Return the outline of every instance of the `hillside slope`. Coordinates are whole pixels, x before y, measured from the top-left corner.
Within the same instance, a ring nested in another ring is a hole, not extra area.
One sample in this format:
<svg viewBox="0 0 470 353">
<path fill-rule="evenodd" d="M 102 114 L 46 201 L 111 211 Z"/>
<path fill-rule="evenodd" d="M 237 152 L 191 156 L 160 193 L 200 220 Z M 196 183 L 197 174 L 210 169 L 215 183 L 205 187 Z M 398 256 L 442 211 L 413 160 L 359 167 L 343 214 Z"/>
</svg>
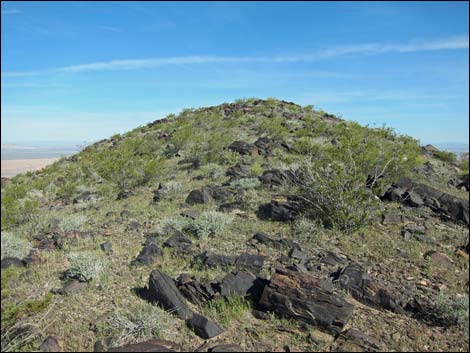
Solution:
<svg viewBox="0 0 470 353">
<path fill-rule="evenodd" d="M 179 351 L 230 349 L 252 351 L 392 350 L 421 351 L 449 350 L 468 351 L 468 160 L 466 168 L 444 153 L 419 146 L 417 141 L 387 128 L 371 129 L 312 108 L 277 100 L 246 99 L 209 108 L 191 109 L 93 144 L 72 157 L 62 159 L 42 171 L 16 176 L 2 185 L 2 351 L 30 350 L 98 351 L 140 343 L 124 351 L 166 347 Z"/>
</svg>

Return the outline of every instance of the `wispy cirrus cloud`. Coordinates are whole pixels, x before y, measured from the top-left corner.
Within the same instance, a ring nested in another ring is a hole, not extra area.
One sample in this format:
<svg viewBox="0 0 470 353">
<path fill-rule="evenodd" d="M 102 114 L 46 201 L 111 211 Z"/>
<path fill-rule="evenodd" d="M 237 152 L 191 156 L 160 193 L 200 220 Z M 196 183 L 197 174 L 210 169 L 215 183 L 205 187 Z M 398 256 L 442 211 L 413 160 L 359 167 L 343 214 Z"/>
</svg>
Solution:
<svg viewBox="0 0 470 353">
<path fill-rule="evenodd" d="M 117 33 L 121 33 L 122 31 L 122 30 L 116 27 L 103 25 L 101 25 L 97 27 L 103 30 Z"/>
<path fill-rule="evenodd" d="M 1 11 L 1 15 L 5 15 L 18 14 L 22 13 L 22 11 L 17 9 L 2 9 Z"/>
<path fill-rule="evenodd" d="M 414 42 L 394 44 L 384 44 L 374 43 L 337 46 L 321 49 L 306 55 L 250 56 L 186 56 L 159 58 L 137 59 L 122 59 L 67 66 L 38 71 L 22 72 L 9 72 L 1 73 L 2 77 L 10 77 L 29 76 L 55 72 L 78 72 L 93 71 L 146 69 L 171 65 L 182 65 L 221 64 L 232 63 L 236 64 L 251 63 L 288 63 L 311 62 L 349 55 L 375 55 L 389 53 L 403 53 L 428 51 L 469 49 L 469 36 L 455 36 L 431 41 Z"/>
</svg>

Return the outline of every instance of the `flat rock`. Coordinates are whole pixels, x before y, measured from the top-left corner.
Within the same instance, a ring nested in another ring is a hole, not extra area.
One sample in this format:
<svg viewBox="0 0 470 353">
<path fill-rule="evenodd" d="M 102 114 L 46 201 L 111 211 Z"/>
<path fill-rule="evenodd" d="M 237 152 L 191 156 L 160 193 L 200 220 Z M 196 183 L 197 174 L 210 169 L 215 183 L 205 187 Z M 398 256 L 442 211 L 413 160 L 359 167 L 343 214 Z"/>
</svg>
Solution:
<svg viewBox="0 0 470 353">
<path fill-rule="evenodd" d="M 401 224 L 404 222 L 404 218 L 402 215 L 396 214 L 391 214 L 387 213 L 382 215 L 382 223 L 383 225 L 394 224 Z"/>
<path fill-rule="evenodd" d="M 174 235 L 173 235 L 165 241 L 162 245 L 164 247 L 177 248 L 181 248 L 181 247 L 185 248 L 192 245 L 192 241 L 188 238 L 182 233 L 178 231 L 175 231 Z"/>
<path fill-rule="evenodd" d="M 266 287 L 264 289 L 259 304 L 267 310 L 272 311 L 281 316 L 301 321 L 317 327 L 330 333 L 337 334 L 341 331 L 350 319 L 353 312 L 353 306 L 340 296 L 331 291 L 323 289 L 320 284 L 320 280 L 308 274 L 304 274 L 283 269 L 278 268 Z"/>
<path fill-rule="evenodd" d="M 185 320 L 191 318 L 193 314 L 188 305 L 185 299 L 176 286 L 172 278 L 171 278 L 160 270 L 155 270 L 151 272 L 149 280 L 149 292 L 150 298 L 159 304 L 165 309 L 175 313 L 180 318 Z"/>
<path fill-rule="evenodd" d="M 187 324 L 189 328 L 193 330 L 198 336 L 204 339 L 208 339 L 217 336 L 225 331 L 217 324 L 203 316 L 195 313 L 191 319 L 187 320 Z"/>
<path fill-rule="evenodd" d="M 281 186 L 286 183 L 289 179 L 286 174 L 286 173 L 280 170 L 276 169 L 271 169 L 273 170 L 268 170 L 263 172 L 263 173 L 259 178 L 259 179 L 263 185 L 266 185 L 272 188 L 274 187 Z"/>
<path fill-rule="evenodd" d="M 71 295 L 79 292 L 86 288 L 89 285 L 85 282 L 81 282 L 77 280 L 73 280 L 64 285 L 61 289 L 57 290 L 57 293 L 60 294 L 67 295 Z"/>
<path fill-rule="evenodd" d="M 336 339 L 337 347 L 334 351 L 337 352 L 375 352 L 380 350 L 380 347 L 378 343 L 370 337 L 367 336 L 358 330 L 356 329 L 350 329 L 346 331 L 341 333 L 339 337 Z"/>
<path fill-rule="evenodd" d="M 228 274 L 224 277 L 222 281 L 219 285 L 221 295 L 225 297 L 229 297 L 235 295 L 243 297 L 250 296 L 255 298 L 259 297 L 263 289 L 266 284 L 266 280 L 262 279 L 247 271 L 239 270 Z"/>
<path fill-rule="evenodd" d="M 25 267 L 25 264 L 21 259 L 13 257 L 6 257 L 1 260 L 1 268 L 4 269 L 11 267 L 16 267 L 18 268 Z"/>
<path fill-rule="evenodd" d="M 245 253 L 243 253 L 237 258 L 236 263 L 237 268 L 241 269 L 245 269 L 250 271 L 255 274 L 258 274 L 261 270 L 263 266 L 264 262 L 264 258 L 263 256 Z"/>
<path fill-rule="evenodd" d="M 225 266 L 230 266 L 235 264 L 236 259 L 235 257 L 218 254 L 216 254 L 207 251 L 196 257 L 201 259 L 203 264 L 210 267 Z"/>
</svg>

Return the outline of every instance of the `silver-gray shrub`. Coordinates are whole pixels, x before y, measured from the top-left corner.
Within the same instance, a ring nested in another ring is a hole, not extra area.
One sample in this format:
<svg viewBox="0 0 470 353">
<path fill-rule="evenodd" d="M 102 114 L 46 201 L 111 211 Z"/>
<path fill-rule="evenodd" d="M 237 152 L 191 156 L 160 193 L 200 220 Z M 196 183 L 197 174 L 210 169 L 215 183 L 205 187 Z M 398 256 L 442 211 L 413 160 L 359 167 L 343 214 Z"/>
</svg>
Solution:
<svg viewBox="0 0 470 353">
<path fill-rule="evenodd" d="M 1 231 L 1 258 L 12 257 L 19 258 L 21 259 L 27 256 L 33 248 L 32 244 L 28 240 L 23 238 L 16 234 L 9 232 Z"/>
<path fill-rule="evenodd" d="M 94 253 L 87 251 L 80 252 L 70 253 L 67 258 L 71 267 L 66 271 L 67 277 L 79 280 L 80 281 L 88 282 L 94 279 L 97 279 L 99 275 L 103 272 L 105 264 L 103 260 L 98 256 Z"/>
</svg>

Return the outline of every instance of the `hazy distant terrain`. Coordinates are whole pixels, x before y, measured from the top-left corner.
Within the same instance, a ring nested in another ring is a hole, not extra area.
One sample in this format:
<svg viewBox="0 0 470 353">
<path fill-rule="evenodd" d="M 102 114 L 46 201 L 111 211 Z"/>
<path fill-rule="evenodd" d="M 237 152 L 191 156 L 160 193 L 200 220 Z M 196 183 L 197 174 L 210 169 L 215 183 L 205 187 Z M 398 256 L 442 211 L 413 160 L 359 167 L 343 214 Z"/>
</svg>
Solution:
<svg viewBox="0 0 470 353">
<path fill-rule="evenodd" d="M 72 143 L 36 142 L 31 143 L 23 143 L 1 144 L 1 160 L 31 159 L 56 158 L 64 156 L 68 156 L 79 151 L 80 148 L 78 144 Z"/>
</svg>

